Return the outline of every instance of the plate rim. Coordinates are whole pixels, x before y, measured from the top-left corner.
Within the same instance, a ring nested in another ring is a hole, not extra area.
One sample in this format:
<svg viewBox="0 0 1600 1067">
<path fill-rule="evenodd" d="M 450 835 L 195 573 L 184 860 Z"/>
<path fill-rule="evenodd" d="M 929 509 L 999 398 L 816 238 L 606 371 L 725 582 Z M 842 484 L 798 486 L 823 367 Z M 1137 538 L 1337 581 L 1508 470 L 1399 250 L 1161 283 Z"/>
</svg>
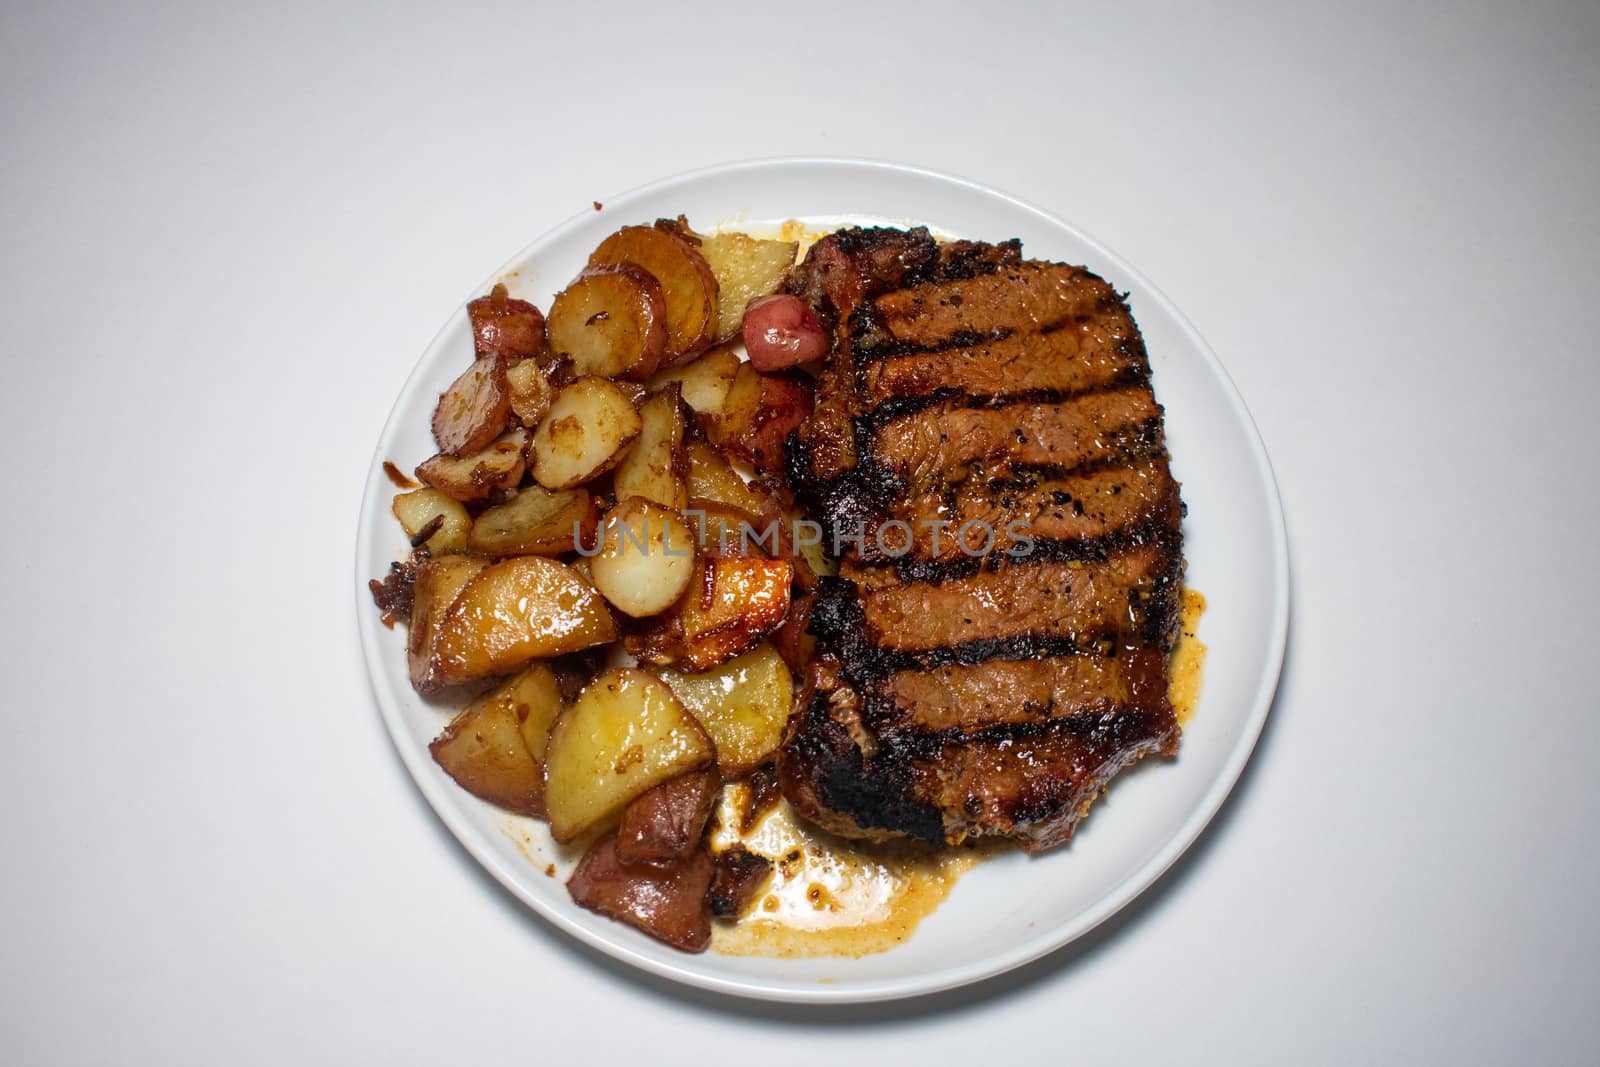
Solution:
<svg viewBox="0 0 1600 1067">
<path fill-rule="evenodd" d="M 1101 895 L 1094 904 L 1066 923 L 1010 950 L 969 963 L 902 978 L 799 986 L 774 984 L 757 979 L 706 974 L 646 955 L 522 889 L 519 874 L 508 869 L 477 826 L 458 814 L 442 780 L 431 774 L 419 747 L 408 743 L 398 699 L 379 665 L 379 624 L 372 618 L 368 580 L 374 575 L 370 531 L 381 488 L 371 473 L 382 461 L 399 419 L 400 398 L 411 392 L 432 354 L 466 303 L 462 301 L 422 350 L 402 385 L 375 444 L 357 521 L 355 563 L 356 620 L 367 678 L 394 749 L 436 816 L 479 865 L 518 900 L 556 928 L 594 950 L 659 977 L 725 995 L 772 1002 L 834 1004 L 885 1002 L 934 994 L 980 982 L 1028 964 L 1076 941 L 1137 899 L 1192 847 L 1228 798 L 1254 751 L 1281 681 L 1290 615 L 1290 577 L 1287 532 L 1280 489 L 1260 431 L 1230 374 L 1200 332 L 1162 290 L 1119 255 L 1079 227 L 1034 204 L 974 180 L 920 166 L 878 159 L 832 156 L 779 156 L 732 161 L 684 171 L 641 184 L 604 201 L 606 211 L 687 184 L 744 173 L 792 168 L 844 169 L 944 183 L 1005 203 L 1071 235 L 1099 256 L 1096 267 L 1113 266 L 1121 276 L 1137 282 L 1173 321 L 1221 381 L 1233 415 L 1246 430 L 1256 478 L 1265 490 L 1271 527 L 1272 619 L 1266 660 L 1239 737 L 1202 798 L 1172 836 L 1151 858 Z M 505 275 L 535 247 L 550 242 L 594 217 L 594 210 L 582 210 L 531 239 L 470 292 L 476 293 Z"/>
</svg>

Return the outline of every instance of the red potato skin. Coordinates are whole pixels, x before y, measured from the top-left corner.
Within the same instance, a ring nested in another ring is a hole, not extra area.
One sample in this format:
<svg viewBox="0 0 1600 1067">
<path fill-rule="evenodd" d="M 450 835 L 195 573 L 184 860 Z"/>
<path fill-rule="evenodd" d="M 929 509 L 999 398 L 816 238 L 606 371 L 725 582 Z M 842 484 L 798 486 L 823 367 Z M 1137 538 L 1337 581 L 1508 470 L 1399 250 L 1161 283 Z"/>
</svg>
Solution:
<svg viewBox="0 0 1600 1067">
<path fill-rule="evenodd" d="M 783 442 L 790 432 L 798 428 L 810 415 L 813 409 L 813 394 L 806 386 L 787 376 L 763 375 L 761 399 L 754 421 L 739 434 L 742 452 L 756 468 L 762 471 L 780 471 L 783 463 Z"/>
<path fill-rule="evenodd" d="M 457 457 L 481 451 L 504 432 L 510 413 L 510 393 L 506 379 L 504 361 L 493 356 L 477 359 L 441 394 L 432 418 L 432 432 L 441 452 Z"/>
<path fill-rule="evenodd" d="M 688 858 L 700 844 L 715 802 L 720 777 L 714 767 L 680 776 L 649 790 L 632 801 L 624 811 L 618 831 L 616 848 L 619 860 L 626 865 L 672 866 Z"/>
<path fill-rule="evenodd" d="M 498 283 L 488 295 L 475 299 L 467 305 L 477 357 L 497 357 L 509 362 L 541 356 L 546 348 L 545 317 L 536 306 L 526 301 L 509 298 L 506 286 Z"/>
<path fill-rule="evenodd" d="M 751 364 L 761 371 L 777 371 L 821 359 L 830 349 L 830 339 L 814 310 L 804 301 L 793 295 L 777 294 L 753 301 L 746 310 L 743 320 L 742 333 Z"/>
<path fill-rule="evenodd" d="M 568 882 L 569 895 L 579 906 L 625 923 L 673 947 L 692 954 L 704 951 L 709 945 L 712 931 L 709 905 L 706 898 L 714 870 L 714 862 L 706 850 L 698 850 L 687 860 L 671 868 L 623 865 L 617 855 L 615 834 L 599 840 L 582 858 Z"/>
</svg>

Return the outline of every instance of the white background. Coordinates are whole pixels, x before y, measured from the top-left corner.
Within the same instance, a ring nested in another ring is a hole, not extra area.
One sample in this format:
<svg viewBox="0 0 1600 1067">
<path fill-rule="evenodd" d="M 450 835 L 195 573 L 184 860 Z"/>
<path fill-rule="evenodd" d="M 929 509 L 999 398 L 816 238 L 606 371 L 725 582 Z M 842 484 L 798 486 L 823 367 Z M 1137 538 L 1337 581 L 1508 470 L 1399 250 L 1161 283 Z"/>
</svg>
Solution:
<svg viewBox="0 0 1600 1067">
<path fill-rule="evenodd" d="M 1593 1060 L 1600 1042 L 1594 999 L 1600 751 L 1594 641 L 1600 257 L 1600 9 L 1589 5 L 1441 5 L 1429 11 L 1048 5 L 790 5 L 787 10 L 521 3 L 469 10 L 255 6 L 0 10 L 0 414 L 5 462 L 0 681 L 8 738 L 0 753 L 0 1058 L 16 1063 L 699 1062 L 803 1054 L 812 1062 L 1516 1062 Z M 968 990 L 898 1005 L 814 1011 L 729 1001 L 633 975 L 553 932 L 482 873 L 420 800 L 380 725 L 358 652 L 349 585 L 359 490 L 388 407 L 418 354 L 473 284 L 533 237 L 591 202 L 658 176 L 731 159 L 801 153 L 897 159 L 978 179 L 1064 216 L 1119 251 L 1175 300 L 1217 349 L 1259 422 L 1285 495 L 1295 605 L 1284 682 L 1254 762 L 1209 832 L 1157 886 L 1092 936 L 1022 971 Z"/>
</svg>

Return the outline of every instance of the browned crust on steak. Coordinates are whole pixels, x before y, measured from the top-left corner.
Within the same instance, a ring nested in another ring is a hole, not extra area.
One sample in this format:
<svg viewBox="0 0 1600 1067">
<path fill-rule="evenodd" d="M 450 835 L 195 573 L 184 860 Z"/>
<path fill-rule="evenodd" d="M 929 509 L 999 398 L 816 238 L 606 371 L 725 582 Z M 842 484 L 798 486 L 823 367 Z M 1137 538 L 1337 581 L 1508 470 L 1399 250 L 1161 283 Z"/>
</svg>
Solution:
<svg viewBox="0 0 1600 1067">
<path fill-rule="evenodd" d="M 1180 488 L 1171 475 L 1144 345 L 1126 304 L 1108 283 L 1080 267 L 1023 261 L 1017 243 L 936 245 L 921 231 L 851 230 L 822 239 L 795 273 L 789 289 L 811 300 L 835 334 L 834 355 L 820 382 L 816 414 L 787 443 L 786 470 L 792 487 L 832 535 L 856 546 L 842 554 L 840 577 L 821 581 L 809 622 L 819 650 L 778 758 L 780 783 L 796 810 L 834 832 L 852 836 L 907 836 L 941 844 L 976 835 L 1010 836 L 1032 849 L 1063 843 L 1112 775 L 1149 753 L 1175 753 L 1180 733 L 1166 692 L 1167 660 L 1176 635 L 1182 564 Z M 983 556 L 964 551 L 955 533 L 968 522 L 988 523 L 996 534 Z M 913 536 L 877 540 L 897 523 L 910 524 Z M 948 522 L 937 548 L 927 525 Z"/>
</svg>

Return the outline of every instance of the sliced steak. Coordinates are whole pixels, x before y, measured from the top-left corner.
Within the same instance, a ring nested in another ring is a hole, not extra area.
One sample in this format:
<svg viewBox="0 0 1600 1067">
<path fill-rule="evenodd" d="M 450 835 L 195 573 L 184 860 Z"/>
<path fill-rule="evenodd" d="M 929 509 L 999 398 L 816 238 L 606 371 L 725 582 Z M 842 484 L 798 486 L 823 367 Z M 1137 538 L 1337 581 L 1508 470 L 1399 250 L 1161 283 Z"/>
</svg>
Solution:
<svg viewBox="0 0 1600 1067">
<path fill-rule="evenodd" d="M 1167 694 L 1168 656 L 1176 634 L 1182 570 L 1181 499 L 1170 469 L 1144 345 L 1128 307 L 1108 283 L 1080 267 L 1023 260 L 1017 242 L 936 244 L 924 230 L 856 229 L 818 241 L 790 281 L 790 291 L 809 299 L 835 335 L 834 354 L 820 380 L 816 412 L 786 444 L 786 472 L 792 488 L 842 550 L 840 577 L 822 580 L 809 619 L 818 649 L 777 764 L 783 791 L 799 812 L 838 834 L 862 837 L 907 836 L 943 844 L 982 835 L 1012 836 L 1031 849 L 1063 843 L 1113 774 L 1149 753 L 1175 753 L 1180 733 Z"/>
</svg>

